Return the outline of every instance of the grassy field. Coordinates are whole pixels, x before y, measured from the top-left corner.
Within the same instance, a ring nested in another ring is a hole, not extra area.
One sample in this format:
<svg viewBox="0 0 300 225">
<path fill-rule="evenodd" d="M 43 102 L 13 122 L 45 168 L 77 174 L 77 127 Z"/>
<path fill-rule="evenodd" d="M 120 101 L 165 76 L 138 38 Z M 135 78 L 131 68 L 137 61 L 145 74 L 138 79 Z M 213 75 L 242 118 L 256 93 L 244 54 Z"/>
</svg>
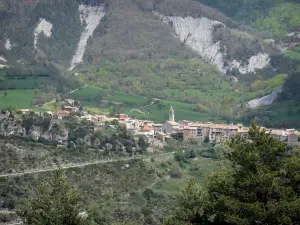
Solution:
<svg viewBox="0 0 300 225">
<path fill-rule="evenodd" d="M 132 112 L 131 113 L 129 109 L 125 112 L 131 116 L 136 117 L 142 119 L 148 119 L 152 120 L 156 122 L 163 122 L 167 120 L 169 115 L 169 109 L 171 105 L 174 108 L 175 112 L 175 116 L 176 120 L 181 120 L 202 121 L 208 121 L 212 119 L 210 115 L 208 113 L 204 113 L 196 112 L 192 110 L 192 105 L 184 103 L 173 101 L 164 100 L 160 101 L 163 103 L 163 108 L 160 108 L 159 105 L 155 104 L 149 107 L 143 108 L 140 110 L 146 114 L 140 114 L 142 113 L 136 111 Z"/>
<path fill-rule="evenodd" d="M 272 104 L 272 105 L 265 108 L 265 112 L 267 115 L 271 120 L 279 122 L 284 120 L 285 121 L 290 121 L 300 120 L 300 105 L 298 104 L 293 101 L 286 101 L 282 102 L 276 102 Z M 294 127 L 296 128 L 300 128 L 300 127 Z"/>
<path fill-rule="evenodd" d="M 34 96 L 34 90 L 7 90 L 5 91 L 0 91 L 0 109 L 4 109 L 10 106 L 11 106 L 17 109 L 31 108 L 31 102 Z M 7 95 L 5 98 L 4 94 L 6 91 Z"/>
<path fill-rule="evenodd" d="M 105 92 L 104 90 L 96 87 L 88 86 L 89 87 L 82 88 L 77 91 L 76 91 L 69 95 L 72 97 L 72 98 L 84 101 L 84 100 L 87 101 L 87 100 L 96 98 L 96 96 L 100 93 Z"/>
<path fill-rule="evenodd" d="M 120 102 L 124 104 L 128 107 L 137 107 L 145 105 L 145 104 L 147 100 L 146 98 L 132 95 L 128 95 L 119 92 L 112 96 L 109 96 L 108 99 L 109 101 Z"/>
<path fill-rule="evenodd" d="M 111 102 L 122 103 L 123 112 L 133 117 L 136 117 L 140 119 L 147 119 L 152 120 L 156 122 L 165 122 L 168 118 L 168 114 L 170 106 L 174 107 L 176 120 L 182 120 L 184 119 L 194 121 L 208 121 L 212 119 L 209 113 L 202 113 L 193 111 L 193 105 L 185 103 L 174 101 L 165 100 L 161 100 L 161 106 L 154 104 L 148 107 L 143 107 L 147 105 L 147 98 L 131 95 L 127 95 L 124 93 L 118 92 L 113 95 L 106 96 L 108 91 L 95 87 L 90 86 L 79 90 L 71 94 L 70 97 L 77 100 L 82 101 L 83 104 L 89 107 L 94 106 L 102 109 L 99 111 L 105 111 L 105 108 L 100 108 L 105 106 L 100 104 L 96 97 L 105 96 L 104 99 Z M 135 109 L 139 109 L 142 113 L 135 111 L 131 111 Z"/>
</svg>

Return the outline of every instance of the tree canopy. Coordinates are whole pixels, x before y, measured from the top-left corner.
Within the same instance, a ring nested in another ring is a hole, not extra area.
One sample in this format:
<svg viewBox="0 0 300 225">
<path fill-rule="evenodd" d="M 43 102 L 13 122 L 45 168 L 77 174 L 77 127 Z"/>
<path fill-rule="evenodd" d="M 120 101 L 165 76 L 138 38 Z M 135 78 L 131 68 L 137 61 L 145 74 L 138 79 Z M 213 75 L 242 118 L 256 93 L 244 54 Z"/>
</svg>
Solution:
<svg viewBox="0 0 300 225">
<path fill-rule="evenodd" d="M 60 224 L 69 225 L 73 225 L 88 224 L 86 220 L 87 214 L 83 212 L 80 213 L 81 204 L 82 198 L 81 194 L 76 190 L 71 187 L 67 180 L 63 171 L 59 170 L 54 173 L 53 178 L 48 181 L 42 182 L 39 186 L 37 191 L 36 196 L 30 198 L 25 200 L 21 206 L 18 214 L 22 220 L 26 225 L 56 225 Z"/>
<path fill-rule="evenodd" d="M 253 123 L 249 132 L 249 139 L 245 139 L 239 136 L 232 139 L 229 144 L 231 151 L 224 153 L 229 165 L 224 169 L 209 176 L 202 191 L 195 181 L 191 181 L 183 192 L 178 197 L 178 208 L 172 217 L 165 224 L 234 224 L 239 225 L 262 224 L 283 224 L 292 225 L 300 224 L 300 159 L 293 150 L 288 150 L 285 143 L 275 139 L 263 129 Z"/>
</svg>

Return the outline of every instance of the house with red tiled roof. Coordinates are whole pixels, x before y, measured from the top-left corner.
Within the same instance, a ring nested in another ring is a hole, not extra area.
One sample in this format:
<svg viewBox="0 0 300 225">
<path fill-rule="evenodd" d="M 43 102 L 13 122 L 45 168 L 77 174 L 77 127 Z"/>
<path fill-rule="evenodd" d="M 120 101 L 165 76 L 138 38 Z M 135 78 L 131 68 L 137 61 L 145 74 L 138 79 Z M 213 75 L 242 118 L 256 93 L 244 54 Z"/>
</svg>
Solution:
<svg viewBox="0 0 300 225">
<path fill-rule="evenodd" d="M 147 132 L 154 130 L 153 129 L 153 127 L 148 126 L 144 126 L 142 129 L 142 131 Z"/>
<path fill-rule="evenodd" d="M 119 118 L 121 121 L 125 121 L 129 119 L 128 115 L 124 114 L 121 114 L 120 113 Z"/>
<path fill-rule="evenodd" d="M 153 127 L 149 126 L 142 126 L 140 130 L 141 131 L 137 131 L 136 130 L 135 135 L 140 135 L 142 134 L 148 137 L 149 137 L 153 138 L 154 136 L 154 131 Z"/>
</svg>

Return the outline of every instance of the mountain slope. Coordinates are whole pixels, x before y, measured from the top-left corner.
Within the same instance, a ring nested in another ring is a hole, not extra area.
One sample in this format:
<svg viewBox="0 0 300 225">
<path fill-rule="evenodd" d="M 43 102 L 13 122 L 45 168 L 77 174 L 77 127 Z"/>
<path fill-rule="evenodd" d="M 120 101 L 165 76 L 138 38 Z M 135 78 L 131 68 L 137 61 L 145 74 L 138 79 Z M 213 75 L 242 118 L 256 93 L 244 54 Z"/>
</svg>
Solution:
<svg viewBox="0 0 300 225">
<path fill-rule="evenodd" d="M 242 27 L 219 12 L 201 4 L 191 1 L 166 0 L 162 1 L 128 1 L 107 0 L 102 2 L 97 1 L 97 6 L 92 6 L 93 2 L 46 0 L 34 3 L 10 1 L 5 0 L 4 9 L 6 13 L 0 21 L 3 28 L 1 55 L 5 56 L 11 64 L 21 59 L 28 60 L 29 56 L 38 56 L 61 64 L 72 69 L 83 60 L 87 64 L 101 64 L 105 61 L 117 62 L 132 59 L 147 60 L 153 58 L 165 58 L 177 56 L 182 57 L 195 57 L 195 53 L 218 67 L 220 71 L 225 72 L 229 69 L 237 67 L 242 74 L 254 72 L 256 68 L 260 69 L 268 65 L 269 55 L 275 48 L 271 43 L 265 42 L 250 29 Z M 241 44 L 232 48 L 230 39 L 236 39 Z M 163 23 L 169 24 L 176 36 L 172 36 L 172 30 Z M 239 54 L 246 49 L 248 54 Z"/>
<path fill-rule="evenodd" d="M 2 0 L 0 6 L 1 13 L 0 22 L 0 67 L 11 67 L 0 74 L 1 78 L 5 82 L 12 78 L 11 74 L 36 75 L 58 73 L 63 76 L 53 76 L 54 81 L 62 77 L 66 80 L 76 80 L 72 85 L 81 81 L 83 85 L 90 84 L 113 91 L 118 91 L 140 95 L 204 105 L 212 111 L 226 110 L 226 114 L 230 114 L 232 108 L 243 105 L 249 100 L 271 93 L 270 90 L 251 91 L 248 86 L 256 81 L 268 81 L 280 73 L 288 73 L 297 68 L 297 63 L 282 54 L 282 49 L 296 45 L 295 36 L 288 37 L 280 46 L 278 40 L 264 39 L 264 34 L 258 32 L 254 29 L 241 24 L 221 12 L 199 2 L 191 0 L 70 0 L 63 1 L 55 0 Z M 66 81 L 51 85 L 54 92 L 67 93 L 65 89 Z M 214 99 L 213 105 L 209 97 Z M 30 89 L 37 86 L 29 85 Z"/>
<path fill-rule="evenodd" d="M 248 1 L 240 0 L 230 0 L 226 1 L 218 0 L 195 0 L 197 1 L 218 9 L 231 18 L 244 24 L 249 25 L 261 31 L 266 35 L 277 38 L 282 37 L 291 32 L 299 29 L 300 24 L 300 20 L 299 10 L 300 6 L 299 1 L 295 0 L 246 0 Z"/>
</svg>

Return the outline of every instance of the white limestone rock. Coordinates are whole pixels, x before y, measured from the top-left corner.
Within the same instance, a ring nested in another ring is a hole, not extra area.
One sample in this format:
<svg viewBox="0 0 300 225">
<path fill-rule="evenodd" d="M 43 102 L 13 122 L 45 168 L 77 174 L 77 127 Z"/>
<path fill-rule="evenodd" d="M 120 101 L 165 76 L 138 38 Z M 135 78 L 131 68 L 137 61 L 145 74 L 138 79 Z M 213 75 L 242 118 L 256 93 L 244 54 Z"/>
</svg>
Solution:
<svg viewBox="0 0 300 225">
<path fill-rule="evenodd" d="M 34 31 L 34 48 L 37 49 L 37 47 L 38 35 L 42 33 L 47 37 L 48 37 L 48 38 L 52 36 L 52 29 L 53 25 L 49 22 L 42 18 L 41 17 L 40 21 Z"/>
<path fill-rule="evenodd" d="M 90 6 L 81 4 L 79 7 L 80 18 L 82 26 L 83 25 L 84 21 L 86 25 L 83 32 L 82 33 L 80 40 L 78 44 L 76 52 L 73 57 L 69 70 L 73 70 L 78 63 L 82 62 L 82 61 L 86 48 L 89 37 L 91 37 L 94 31 L 99 24 L 101 20 L 105 15 L 104 8 L 104 6 Z"/>
<path fill-rule="evenodd" d="M 5 43 L 4 46 L 9 52 L 12 48 L 12 45 L 9 38 L 7 38 Z"/>
<path fill-rule="evenodd" d="M 225 25 L 219 21 L 211 20 L 205 17 L 200 18 L 186 17 L 185 18 L 176 16 L 175 17 L 167 16 L 161 16 L 163 22 L 168 23 L 172 22 L 174 31 L 181 41 L 186 44 L 201 55 L 202 57 L 206 59 L 213 64 L 217 66 L 220 71 L 225 72 L 226 70 L 224 67 L 224 55 L 220 49 L 220 42 L 213 42 L 213 30 L 216 25 L 220 25 L 225 27 Z"/>
<path fill-rule="evenodd" d="M 1 64 L 1 61 L 3 63 L 7 63 L 7 60 L 3 57 L 5 56 L 0 56 L 0 68 L 8 68 L 8 66 L 4 64 Z"/>
<path fill-rule="evenodd" d="M 292 32 L 288 34 L 285 36 L 292 37 L 296 37 L 300 38 L 300 32 Z"/>
<path fill-rule="evenodd" d="M 259 53 L 258 55 L 254 56 L 251 57 L 249 61 L 248 68 L 248 72 L 254 72 L 255 74 L 255 69 L 262 69 L 268 65 L 269 65 L 270 59 L 270 57 L 265 53 Z"/>
<path fill-rule="evenodd" d="M 155 12 L 153 12 L 161 18 L 163 22 L 171 25 L 175 32 L 176 36 L 178 36 L 181 42 L 192 48 L 194 50 L 201 56 L 209 62 L 217 66 L 220 72 L 226 73 L 227 69 L 238 68 L 240 73 L 244 74 L 249 73 L 255 73 L 255 69 L 261 69 L 269 65 L 270 60 L 269 56 L 265 53 L 260 53 L 250 58 L 248 65 L 242 65 L 242 63 L 236 60 L 234 60 L 230 63 L 229 67 L 225 67 L 225 62 L 227 51 L 231 46 L 224 46 L 224 51 L 221 50 L 220 41 L 215 42 L 213 38 L 213 33 L 216 26 L 227 27 L 223 23 L 203 17 L 199 18 L 194 18 L 189 16 L 184 18 L 177 16 L 165 16 Z"/>
<path fill-rule="evenodd" d="M 242 63 L 236 60 L 233 60 L 230 64 L 230 68 L 237 68 L 241 74 L 254 73 L 256 73 L 256 69 L 262 69 L 269 65 L 270 61 L 270 58 L 268 54 L 264 53 L 260 53 L 256 55 L 251 57 L 249 60 L 248 65 L 242 65 Z"/>
<path fill-rule="evenodd" d="M 269 95 L 265 96 L 261 98 L 257 98 L 252 100 L 248 102 L 247 107 L 250 108 L 255 108 L 272 104 L 276 99 L 278 95 L 278 94 L 282 92 L 282 88 L 280 88 L 274 91 Z"/>
<path fill-rule="evenodd" d="M 292 32 L 286 35 L 286 37 L 291 38 L 293 39 L 291 43 L 291 40 L 286 40 L 283 38 L 279 44 L 278 43 L 277 48 L 282 52 L 284 52 L 290 48 L 292 48 L 296 46 L 300 43 L 300 32 L 299 32 L 295 31 L 297 32 Z"/>
<path fill-rule="evenodd" d="M 8 61 L 3 57 L 5 56 L 0 56 L 0 61 L 4 62 L 5 63 Z"/>
</svg>

